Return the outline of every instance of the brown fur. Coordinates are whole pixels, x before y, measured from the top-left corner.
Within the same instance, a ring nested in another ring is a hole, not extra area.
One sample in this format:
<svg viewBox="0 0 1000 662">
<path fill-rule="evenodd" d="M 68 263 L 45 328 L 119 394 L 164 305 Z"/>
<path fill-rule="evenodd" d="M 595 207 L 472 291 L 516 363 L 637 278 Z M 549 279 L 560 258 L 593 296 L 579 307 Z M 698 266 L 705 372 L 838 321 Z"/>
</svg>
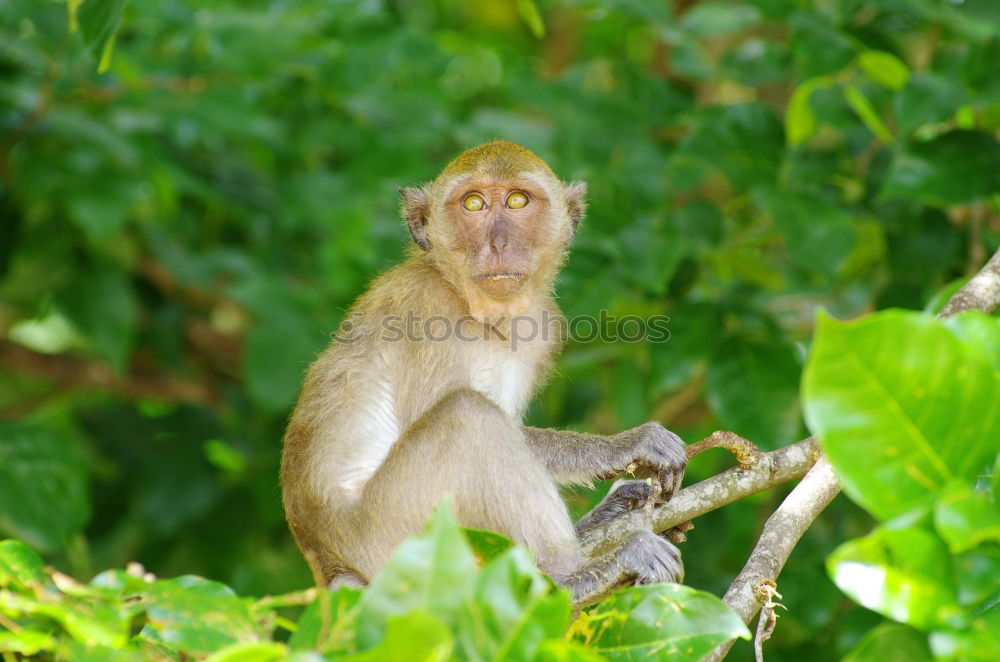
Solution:
<svg viewBox="0 0 1000 662">
<path fill-rule="evenodd" d="M 453 161 L 430 185 L 402 190 L 402 211 L 417 246 L 403 263 L 377 278 L 350 311 L 336 341 L 311 366 L 285 436 L 282 469 L 284 503 L 291 530 L 314 570 L 327 581 L 368 582 L 405 536 L 416 534 L 444 491 L 452 493 L 460 524 L 496 530 L 531 548 L 542 568 L 572 587 L 579 602 L 592 600 L 618 582 L 647 576 L 676 577 L 646 568 L 648 550 L 659 549 L 658 565 L 677 571 L 676 550 L 645 540 L 631 543 L 621 554 L 600 560 L 600 572 L 590 569 L 578 548 L 574 529 L 556 489 L 556 480 L 587 480 L 637 462 L 651 466 L 673 486 L 684 472 L 683 444 L 654 423 L 610 437 L 522 428 L 520 421 L 528 401 L 549 370 L 563 340 L 559 332 L 511 343 L 511 315 L 534 319 L 537 325 L 559 314 L 550 290 L 584 208 L 582 184 L 563 185 L 537 156 L 515 144 L 497 141 L 471 149 Z M 453 328 L 450 337 L 440 341 L 405 333 L 407 315 L 419 316 L 421 335 L 430 317 Z M 471 190 L 489 202 L 483 211 L 469 212 L 460 203 Z M 516 210 L 503 204 L 512 190 L 527 193 L 530 204 Z M 632 501 L 611 499 L 618 511 Z M 404 333 L 391 334 L 395 323 Z"/>
</svg>

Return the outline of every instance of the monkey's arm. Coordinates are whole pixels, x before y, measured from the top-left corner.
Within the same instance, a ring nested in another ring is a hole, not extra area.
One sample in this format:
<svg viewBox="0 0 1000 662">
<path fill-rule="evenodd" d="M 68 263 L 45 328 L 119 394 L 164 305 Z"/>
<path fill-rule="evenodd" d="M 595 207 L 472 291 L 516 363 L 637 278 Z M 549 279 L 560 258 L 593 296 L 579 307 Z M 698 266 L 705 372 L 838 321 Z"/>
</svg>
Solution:
<svg viewBox="0 0 1000 662">
<path fill-rule="evenodd" d="M 659 478 L 665 499 L 680 487 L 687 461 L 684 441 L 655 421 L 613 435 L 595 435 L 570 431 L 527 427 L 523 428 L 528 445 L 558 483 L 583 482 L 596 478 L 610 477 L 634 463 L 651 469 Z"/>
</svg>

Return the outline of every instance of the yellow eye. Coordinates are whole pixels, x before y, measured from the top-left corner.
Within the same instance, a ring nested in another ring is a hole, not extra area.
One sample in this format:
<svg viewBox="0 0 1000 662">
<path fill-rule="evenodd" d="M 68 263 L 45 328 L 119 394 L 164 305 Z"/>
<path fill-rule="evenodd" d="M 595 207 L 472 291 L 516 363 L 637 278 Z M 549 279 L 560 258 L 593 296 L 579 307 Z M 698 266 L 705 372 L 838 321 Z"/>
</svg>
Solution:
<svg viewBox="0 0 1000 662">
<path fill-rule="evenodd" d="M 463 201 L 463 206 L 466 210 L 473 211 L 478 211 L 483 209 L 486 205 L 485 201 L 479 194 L 469 194 Z"/>
<path fill-rule="evenodd" d="M 507 207 L 513 209 L 517 209 L 525 207 L 528 203 L 528 199 L 527 195 L 521 192 L 513 192 L 507 197 L 506 204 Z"/>
</svg>

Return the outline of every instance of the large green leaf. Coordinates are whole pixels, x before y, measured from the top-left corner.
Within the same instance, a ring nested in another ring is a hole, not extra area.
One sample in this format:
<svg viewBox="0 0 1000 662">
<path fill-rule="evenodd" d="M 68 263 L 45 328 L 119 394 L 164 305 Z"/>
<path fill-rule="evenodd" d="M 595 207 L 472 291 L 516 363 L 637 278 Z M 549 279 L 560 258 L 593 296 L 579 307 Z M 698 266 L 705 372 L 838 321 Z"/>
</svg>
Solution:
<svg viewBox="0 0 1000 662">
<path fill-rule="evenodd" d="M 931 662 L 933 658 L 929 649 L 926 636 L 911 627 L 893 623 L 885 623 L 873 629 L 842 658 L 842 662 Z"/>
<path fill-rule="evenodd" d="M 654 584 L 618 591 L 582 617 L 574 627 L 580 639 L 589 647 L 613 661 L 633 661 L 653 659 L 668 659 L 674 662 L 697 661 L 718 645 L 735 638 L 750 639 L 750 633 L 734 611 L 715 596 L 678 584 Z"/>
<path fill-rule="evenodd" d="M 837 548 L 827 560 L 828 571 L 836 585 L 858 603 L 887 617 L 920 628 L 957 622 L 961 615 L 950 573 L 948 550 L 939 538 L 927 530 L 917 527 L 893 529 L 882 526 L 866 537 L 850 541 Z"/>
<path fill-rule="evenodd" d="M 974 489 L 971 485 L 961 485 L 940 495 L 934 510 L 934 521 L 937 530 L 947 543 L 953 554 L 970 550 L 985 541 L 1000 542 L 1000 510 L 989 492 Z"/>
<path fill-rule="evenodd" d="M 975 477 L 994 457 L 1000 438 L 1000 378 L 984 343 L 962 338 L 949 326 L 927 315 L 900 311 L 888 311 L 851 322 L 838 322 L 821 313 L 803 379 L 803 403 L 808 426 L 820 439 L 849 496 L 879 518 L 886 519 L 925 503 L 953 479 Z"/>
<path fill-rule="evenodd" d="M 43 551 L 54 551 L 65 547 L 73 536 L 84 526 L 90 516 L 90 503 L 87 492 L 87 466 L 75 439 L 68 435 L 40 425 L 27 423 L 0 423 L 0 531 L 20 538 Z"/>
<path fill-rule="evenodd" d="M 32 548 L 17 540 L 2 540 L 0 544 L 0 587 L 12 586 L 19 588 L 32 584 L 40 584 L 48 579 L 44 571 L 44 564 L 41 558 Z"/>
<path fill-rule="evenodd" d="M 961 630 L 940 630 L 931 633 L 930 639 L 932 648 L 937 654 L 936 660 L 950 662 L 996 662 L 1000 657 L 1000 603 L 995 603 L 993 607 L 975 619 L 968 627 Z"/>
<path fill-rule="evenodd" d="M 87 44 L 99 62 L 99 71 L 103 72 L 108 68 L 110 56 L 116 34 L 120 26 L 123 12 L 129 0 L 85 0 L 82 5 L 77 11 L 77 19 L 80 30 Z"/>
<path fill-rule="evenodd" d="M 373 579 L 361 598 L 358 616 L 358 642 L 362 649 L 373 646 L 383 639 L 389 617 L 420 609 L 433 614 L 447 624 L 454 624 L 462 612 L 470 608 L 471 585 L 475 575 L 475 559 L 470 548 L 454 518 L 451 499 L 446 497 L 436 509 L 429 522 L 426 536 L 404 540 L 389 561 Z"/>
<path fill-rule="evenodd" d="M 881 195 L 887 198 L 913 200 L 927 205 L 943 207 L 975 201 L 1000 192 L 1000 143 L 991 133 L 970 131 L 954 131 L 929 141 L 911 144 L 896 154 L 882 188 Z"/>
<path fill-rule="evenodd" d="M 907 133 L 924 124 L 948 121 L 965 99 L 965 91 L 958 82 L 947 77 L 922 72 L 911 76 L 903 90 L 894 97 L 894 107 L 896 120 L 901 132 Z"/>
<path fill-rule="evenodd" d="M 238 597 L 228 586 L 196 577 L 187 576 L 166 580 L 159 580 L 140 593 L 145 603 L 148 622 L 139 635 L 189 655 L 209 653 L 235 643 L 257 643 L 265 637 L 262 628 L 253 620 L 249 607 L 251 600 Z"/>
<path fill-rule="evenodd" d="M 871 79 L 883 86 L 896 90 L 903 88 L 907 83 L 910 73 L 906 64 L 893 54 L 885 51 L 871 50 L 866 50 L 859 54 L 857 61 L 859 67 L 865 71 Z"/>
<path fill-rule="evenodd" d="M 452 634 L 442 622 L 430 613 L 422 610 L 416 610 L 402 615 L 393 615 L 388 619 L 385 638 L 375 647 L 356 654 L 335 658 L 343 662 L 444 662 L 451 659 L 454 646 Z"/>
<path fill-rule="evenodd" d="M 547 639 L 561 637 L 568 625 L 571 607 L 569 593 L 557 588 L 536 568 L 528 551 L 522 547 L 514 547 L 487 563 L 476 578 L 474 589 L 474 604 L 462 614 L 461 638 L 467 657 L 473 659 L 478 655 L 497 660 L 505 659 L 532 660 L 541 643 Z"/>
<path fill-rule="evenodd" d="M 320 591 L 317 599 L 308 605 L 300 617 L 296 628 L 288 642 L 292 650 L 344 651 L 353 649 L 355 634 L 354 627 L 357 614 L 356 608 L 361 599 L 362 591 L 352 587 L 342 587 L 335 591 Z"/>
</svg>

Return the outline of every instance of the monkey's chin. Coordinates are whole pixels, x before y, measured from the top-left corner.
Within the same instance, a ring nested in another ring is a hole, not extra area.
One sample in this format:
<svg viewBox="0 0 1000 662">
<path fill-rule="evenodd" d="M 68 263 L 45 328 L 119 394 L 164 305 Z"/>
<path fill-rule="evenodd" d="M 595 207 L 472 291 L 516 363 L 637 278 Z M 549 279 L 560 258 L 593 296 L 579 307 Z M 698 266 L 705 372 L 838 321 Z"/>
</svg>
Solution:
<svg viewBox="0 0 1000 662">
<path fill-rule="evenodd" d="M 489 296 L 498 299 L 505 299 L 515 295 L 522 290 L 527 280 L 526 276 L 522 274 L 506 273 L 499 274 L 481 275 L 476 277 L 475 282 L 479 289 Z"/>
</svg>

